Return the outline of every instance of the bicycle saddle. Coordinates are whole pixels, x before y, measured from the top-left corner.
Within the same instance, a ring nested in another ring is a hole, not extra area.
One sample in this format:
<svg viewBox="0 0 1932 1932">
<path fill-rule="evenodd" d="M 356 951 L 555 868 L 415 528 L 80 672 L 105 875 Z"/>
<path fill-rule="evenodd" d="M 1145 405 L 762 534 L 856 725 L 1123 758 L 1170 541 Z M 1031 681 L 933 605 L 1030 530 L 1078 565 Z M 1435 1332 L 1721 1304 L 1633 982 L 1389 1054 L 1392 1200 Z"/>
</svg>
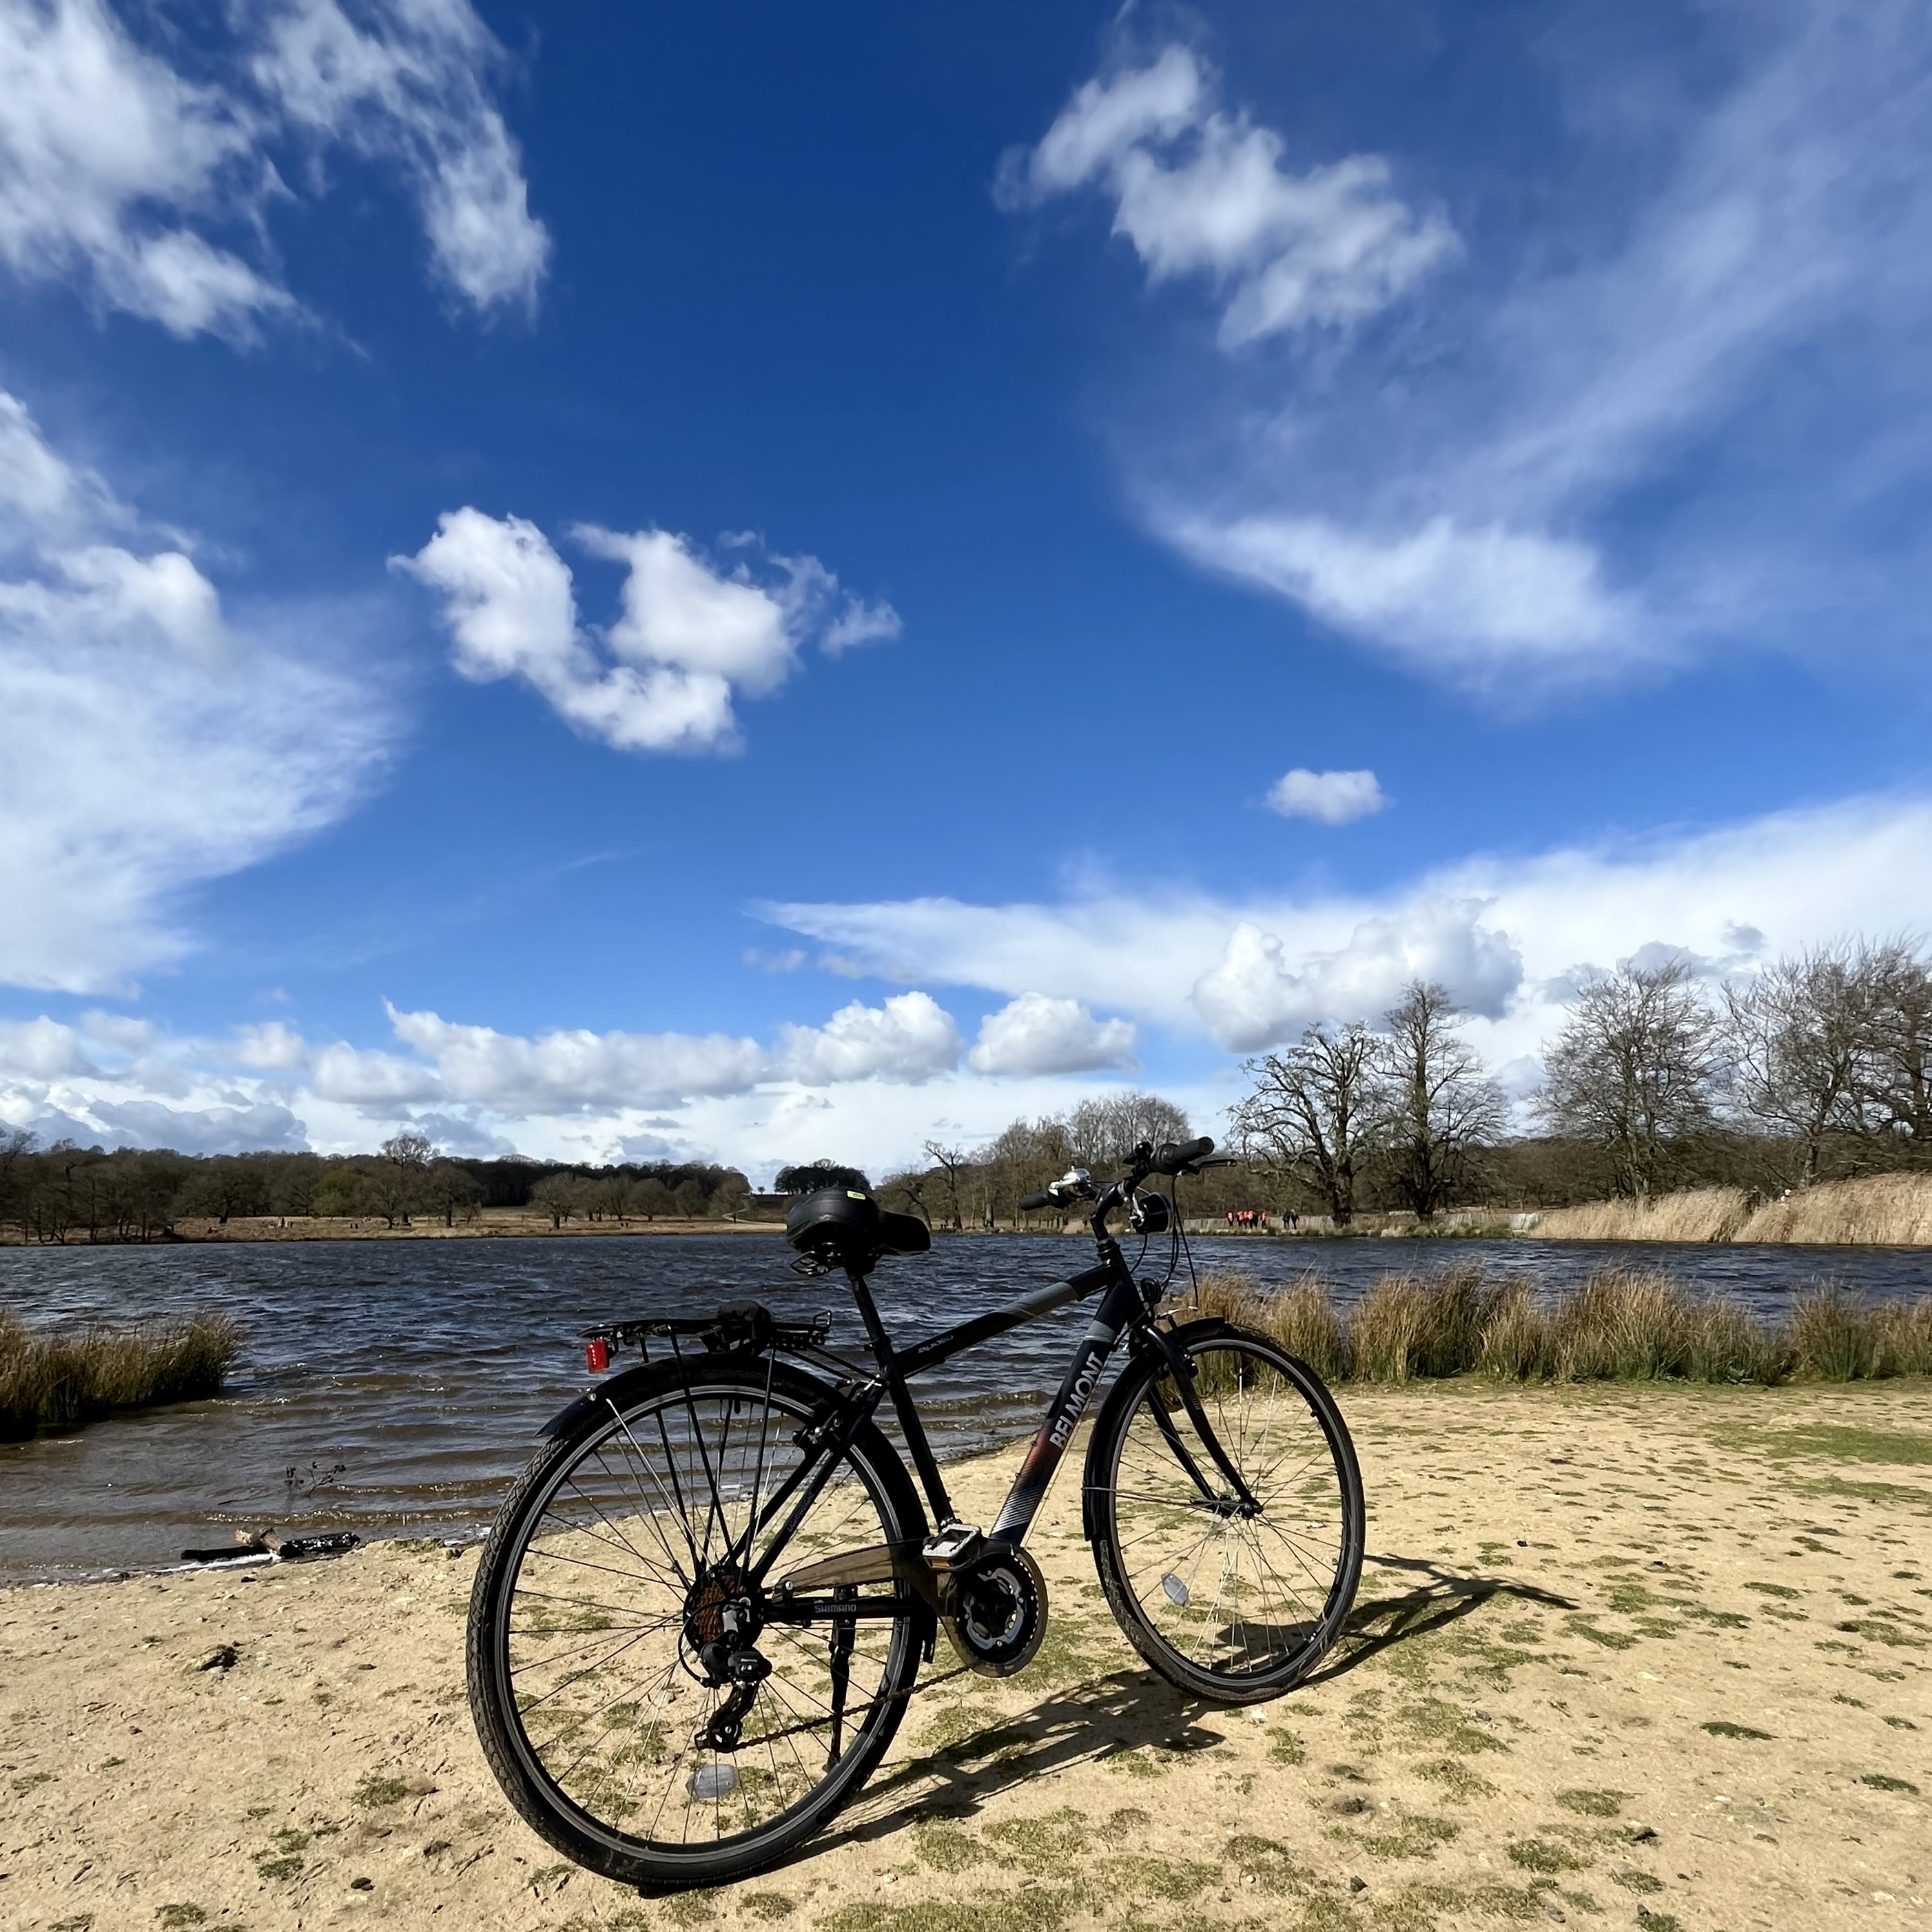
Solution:
<svg viewBox="0 0 1932 1932">
<path fill-rule="evenodd" d="M 802 1255 L 863 1274 L 884 1256 L 910 1256 L 928 1252 L 931 1246 L 930 1230 L 918 1217 L 884 1211 L 871 1196 L 856 1190 L 830 1187 L 817 1190 L 795 1204 L 788 1212 L 785 1231 L 789 1245 Z"/>
</svg>

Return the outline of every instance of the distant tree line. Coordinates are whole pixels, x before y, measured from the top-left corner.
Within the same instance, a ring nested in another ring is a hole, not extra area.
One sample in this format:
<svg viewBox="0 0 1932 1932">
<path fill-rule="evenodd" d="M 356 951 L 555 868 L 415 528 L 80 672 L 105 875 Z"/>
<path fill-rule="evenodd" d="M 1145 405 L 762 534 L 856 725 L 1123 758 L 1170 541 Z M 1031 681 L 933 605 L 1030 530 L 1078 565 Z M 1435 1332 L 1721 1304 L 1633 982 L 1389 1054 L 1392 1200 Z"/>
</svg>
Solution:
<svg viewBox="0 0 1932 1932">
<path fill-rule="evenodd" d="M 1910 943 L 1851 939 L 1779 959 L 1754 974 L 1707 984 L 1682 957 L 1624 966 L 1582 982 L 1545 1058 L 1545 1083 L 1528 1102 L 1538 1132 L 1513 1132 L 1507 1096 L 1466 1037 L 1464 1016 L 1442 985 L 1417 980 L 1380 1018 L 1310 1026 L 1293 1043 L 1245 1063 L 1247 1088 L 1221 1136 L 1241 1162 L 1190 1181 L 1183 1206 L 1210 1217 L 1237 1206 L 1326 1217 L 1346 1228 L 1359 1212 L 1406 1210 L 1426 1222 L 1450 1206 L 1540 1208 L 1708 1185 L 1736 1186 L 1761 1197 L 1828 1180 L 1932 1164 L 1932 968 Z M 1024 1222 L 1017 1200 L 1075 1165 L 1105 1170 L 1139 1141 L 1188 1138 L 1190 1124 L 1178 1107 L 1156 1095 L 1128 1093 L 1088 1101 L 1066 1114 L 1018 1121 L 976 1148 L 928 1142 L 922 1161 L 886 1178 L 881 1198 L 950 1228 Z"/>
<path fill-rule="evenodd" d="M 1680 956 L 1586 979 L 1544 1055 L 1544 1084 L 1528 1102 L 1538 1132 L 1514 1134 L 1506 1096 L 1466 1037 L 1465 1018 L 1442 986 L 1418 980 L 1378 1018 L 1309 1026 L 1295 1042 L 1246 1062 L 1246 1090 L 1217 1135 L 1241 1162 L 1188 1182 L 1184 1209 L 1212 1216 L 1238 1207 L 1324 1216 L 1346 1227 L 1359 1212 L 1403 1208 L 1426 1222 L 1451 1206 L 1541 1208 L 1708 1185 L 1738 1186 L 1761 1197 L 1832 1179 L 1932 1165 L 1932 967 L 1910 942 L 1849 939 L 1777 960 L 1755 974 L 1710 983 Z M 183 1219 L 346 1214 L 398 1225 L 428 1215 L 453 1225 L 486 1208 L 534 1208 L 552 1222 L 737 1217 L 751 1210 L 749 1183 L 736 1169 L 699 1164 L 630 1163 L 603 1167 L 441 1156 L 424 1136 L 404 1130 L 369 1156 L 258 1154 L 210 1156 L 34 1144 L 30 1135 L 0 1135 L 0 1226 L 34 1242 L 164 1238 Z M 1188 1117 L 1160 1095 L 1118 1091 L 1088 1099 L 1064 1113 L 1020 1120 L 974 1147 L 930 1140 L 920 1160 L 884 1178 L 880 1198 L 946 1229 L 1027 1224 L 1018 1202 L 1076 1166 L 1106 1173 L 1140 1142 L 1190 1138 Z M 869 1184 L 861 1169 L 825 1159 L 780 1170 L 780 1192 Z"/>
<path fill-rule="evenodd" d="M 427 1136 L 406 1131 L 389 1138 L 376 1154 L 326 1156 L 310 1153 L 259 1153 L 199 1156 L 168 1151 L 84 1148 L 65 1140 L 42 1149 L 28 1133 L 0 1134 L 0 1228 L 27 1242 L 148 1241 L 171 1238 L 183 1220 L 344 1216 L 402 1226 L 428 1218 L 451 1226 L 473 1220 L 482 1208 L 534 1208 L 559 1228 L 568 1220 L 631 1222 L 675 1218 L 736 1219 L 748 1210 L 751 1188 L 738 1170 L 704 1163 L 626 1163 L 613 1166 L 576 1166 L 515 1158 L 476 1160 L 439 1154 Z"/>
</svg>

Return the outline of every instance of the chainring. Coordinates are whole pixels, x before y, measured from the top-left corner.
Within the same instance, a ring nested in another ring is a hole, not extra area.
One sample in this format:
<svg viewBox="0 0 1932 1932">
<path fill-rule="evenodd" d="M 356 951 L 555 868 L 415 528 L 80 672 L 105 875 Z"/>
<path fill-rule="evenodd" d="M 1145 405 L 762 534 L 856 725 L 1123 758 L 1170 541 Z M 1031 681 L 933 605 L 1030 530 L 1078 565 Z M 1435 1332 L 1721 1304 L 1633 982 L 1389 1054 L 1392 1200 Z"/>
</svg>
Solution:
<svg viewBox="0 0 1932 1932">
<path fill-rule="evenodd" d="M 1034 1560 L 1022 1550 L 1012 1548 L 986 1556 L 952 1577 L 941 1621 L 950 1642 L 963 1663 L 980 1675 L 1008 1677 L 1024 1669 L 1036 1654 L 1046 1633 L 1048 1594 L 1045 1579 Z"/>
</svg>

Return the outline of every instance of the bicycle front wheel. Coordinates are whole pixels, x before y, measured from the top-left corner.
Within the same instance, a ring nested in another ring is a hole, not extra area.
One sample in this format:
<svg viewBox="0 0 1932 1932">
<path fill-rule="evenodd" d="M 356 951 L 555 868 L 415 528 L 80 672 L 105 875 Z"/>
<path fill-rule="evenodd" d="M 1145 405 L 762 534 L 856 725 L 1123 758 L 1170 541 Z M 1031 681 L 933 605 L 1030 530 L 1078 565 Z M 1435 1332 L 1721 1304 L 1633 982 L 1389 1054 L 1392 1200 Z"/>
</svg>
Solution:
<svg viewBox="0 0 1932 1932">
<path fill-rule="evenodd" d="M 1164 1359 L 1150 1351 L 1132 1360 L 1096 1424 L 1087 1462 L 1087 1514 L 1100 1582 L 1122 1630 L 1148 1663 L 1183 1691 L 1218 1702 L 1240 1705 L 1278 1695 L 1304 1678 L 1334 1642 L 1354 1600 L 1364 1552 L 1364 1508 L 1360 1474 L 1349 1433 L 1330 1393 L 1312 1369 L 1262 1336 L 1220 1325 L 1174 1334 L 1214 1444 L 1203 1438 Z M 1214 1454 L 1215 1444 L 1249 1492 L 1244 1501 Z"/>
<path fill-rule="evenodd" d="M 812 1496 L 823 1450 L 805 1446 L 830 1392 L 816 1381 L 767 1359 L 698 1360 L 628 1378 L 537 1456 L 507 1499 L 485 1546 L 472 1597 L 468 1648 L 470 1702 L 486 1755 L 506 1794 L 533 1829 L 572 1859 L 615 1880 L 657 1889 L 717 1883 L 766 1866 L 821 1828 L 880 1762 L 896 1730 L 933 1626 L 930 1613 L 890 1576 L 890 1551 L 919 1546 L 926 1520 L 902 1462 L 868 1422 Z M 784 1580 L 843 1556 L 847 1580 L 790 1592 Z M 759 1574 L 773 1534 L 792 1528 L 777 1561 Z"/>
</svg>

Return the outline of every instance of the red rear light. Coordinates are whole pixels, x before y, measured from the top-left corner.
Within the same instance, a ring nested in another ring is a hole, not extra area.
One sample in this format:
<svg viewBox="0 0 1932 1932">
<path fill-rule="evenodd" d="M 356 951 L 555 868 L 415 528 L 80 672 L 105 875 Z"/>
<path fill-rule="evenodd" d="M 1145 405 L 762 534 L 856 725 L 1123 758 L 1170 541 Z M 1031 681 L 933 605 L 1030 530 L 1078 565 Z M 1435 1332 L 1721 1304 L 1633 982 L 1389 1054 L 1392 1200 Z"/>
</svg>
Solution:
<svg viewBox="0 0 1932 1932">
<path fill-rule="evenodd" d="M 608 1342 L 602 1338 L 590 1341 L 586 1346 L 585 1352 L 587 1370 L 592 1374 L 600 1374 L 608 1370 L 610 1363 L 610 1352 Z"/>
</svg>

